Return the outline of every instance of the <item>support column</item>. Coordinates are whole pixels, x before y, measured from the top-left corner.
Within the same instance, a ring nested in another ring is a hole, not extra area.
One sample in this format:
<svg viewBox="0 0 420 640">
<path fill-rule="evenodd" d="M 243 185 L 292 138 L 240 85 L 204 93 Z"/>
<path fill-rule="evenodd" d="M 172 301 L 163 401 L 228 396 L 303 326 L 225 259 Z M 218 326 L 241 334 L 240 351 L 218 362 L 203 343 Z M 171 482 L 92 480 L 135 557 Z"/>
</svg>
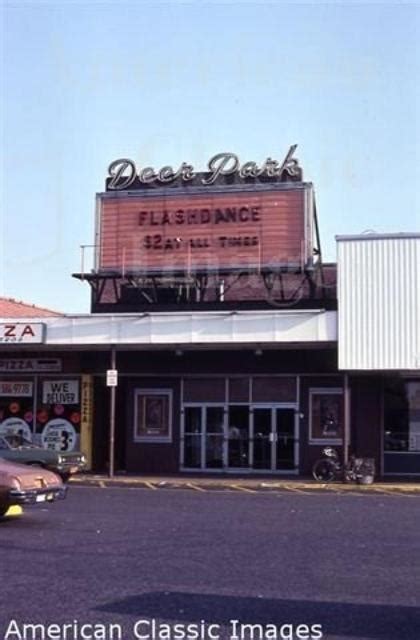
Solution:
<svg viewBox="0 0 420 640">
<path fill-rule="evenodd" d="M 344 375 L 344 422 L 343 445 L 343 461 L 345 466 L 348 462 L 349 456 L 350 437 L 351 421 L 350 393 L 349 378 L 348 373 Z"/>
<path fill-rule="evenodd" d="M 111 479 L 114 475 L 115 457 L 115 417 L 116 395 L 116 386 L 110 386 L 110 417 L 109 440 L 109 476 Z M 115 345 L 111 345 L 111 369 L 116 370 L 116 352 Z"/>
</svg>

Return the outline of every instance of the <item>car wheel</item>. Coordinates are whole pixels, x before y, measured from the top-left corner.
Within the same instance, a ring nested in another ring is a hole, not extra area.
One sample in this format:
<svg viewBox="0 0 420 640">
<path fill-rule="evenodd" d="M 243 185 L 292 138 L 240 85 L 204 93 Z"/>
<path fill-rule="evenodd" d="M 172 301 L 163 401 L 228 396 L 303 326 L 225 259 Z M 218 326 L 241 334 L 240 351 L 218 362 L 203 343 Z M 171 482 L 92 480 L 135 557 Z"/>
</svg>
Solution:
<svg viewBox="0 0 420 640">
<path fill-rule="evenodd" d="M 9 509 L 9 505 L 7 504 L 0 503 L 0 517 L 4 516 L 8 510 Z"/>
</svg>

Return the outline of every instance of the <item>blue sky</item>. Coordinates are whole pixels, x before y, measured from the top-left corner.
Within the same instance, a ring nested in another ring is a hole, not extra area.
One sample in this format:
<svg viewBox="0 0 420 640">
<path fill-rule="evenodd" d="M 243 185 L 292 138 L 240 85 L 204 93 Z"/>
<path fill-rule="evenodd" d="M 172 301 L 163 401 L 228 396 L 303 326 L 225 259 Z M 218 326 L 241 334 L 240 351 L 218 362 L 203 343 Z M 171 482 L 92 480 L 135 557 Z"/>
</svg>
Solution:
<svg viewBox="0 0 420 640">
<path fill-rule="evenodd" d="M 416 3 L 381 3 L 187 2 L 2 2 L 2 127 L 3 151 L 1 211 L 2 232 L 0 294 L 67 312 L 89 312 L 90 287 L 70 277 L 80 270 L 80 245 L 94 243 L 94 194 L 103 190 L 108 164 L 117 157 L 130 157 L 142 166 L 178 165 L 184 160 L 203 170 L 211 156 L 221 151 L 235 151 L 241 159 L 261 162 L 268 156 L 281 160 L 291 144 L 298 143 L 297 153 L 306 180 L 314 181 L 323 251 L 326 260 L 335 260 L 335 234 L 420 230 L 419 166 L 420 6 Z"/>
</svg>

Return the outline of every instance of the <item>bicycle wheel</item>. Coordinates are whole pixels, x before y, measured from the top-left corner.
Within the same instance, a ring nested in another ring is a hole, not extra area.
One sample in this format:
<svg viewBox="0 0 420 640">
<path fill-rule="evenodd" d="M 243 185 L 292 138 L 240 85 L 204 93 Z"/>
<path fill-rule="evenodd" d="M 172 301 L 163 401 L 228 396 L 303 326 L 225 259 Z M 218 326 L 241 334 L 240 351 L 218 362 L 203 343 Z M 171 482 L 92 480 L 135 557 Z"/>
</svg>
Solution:
<svg viewBox="0 0 420 640">
<path fill-rule="evenodd" d="M 335 464 L 332 460 L 326 459 L 321 459 L 316 461 L 313 467 L 312 472 L 314 479 L 320 482 L 331 482 L 335 477 L 336 473 L 335 468 Z"/>
</svg>

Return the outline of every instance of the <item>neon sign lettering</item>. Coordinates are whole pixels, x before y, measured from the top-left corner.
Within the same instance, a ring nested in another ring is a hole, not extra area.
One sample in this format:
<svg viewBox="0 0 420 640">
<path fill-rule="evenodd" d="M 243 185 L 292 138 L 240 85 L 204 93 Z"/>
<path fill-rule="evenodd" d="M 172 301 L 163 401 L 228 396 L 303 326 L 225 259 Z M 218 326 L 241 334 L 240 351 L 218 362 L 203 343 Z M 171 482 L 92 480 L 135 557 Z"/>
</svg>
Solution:
<svg viewBox="0 0 420 640">
<path fill-rule="evenodd" d="M 255 161 L 249 161 L 241 164 L 237 154 L 226 152 L 218 153 L 208 161 L 208 170 L 205 174 L 196 174 L 193 165 L 183 162 L 176 171 L 170 166 L 164 166 L 160 170 L 156 170 L 152 167 L 137 168 L 134 161 L 126 158 L 121 158 L 113 161 L 108 167 L 109 181 L 107 187 L 111 190 L 126 190 L 137 180 L 143 185 L 157 184 L 162 185 L 179 180 L 184 183 L 191 182 L 198 175 L 201 183 L 207 186 L 213 185 L 220 177 L 235 176 L 241 179 L 265 177 L 278 179 L 297 178 L 301 175 L 301 169 L 297 159 L 293 157 L 297 144 L 291 146 L 282 162 L 267 158 L 260 167 Z"/>
</svg>

